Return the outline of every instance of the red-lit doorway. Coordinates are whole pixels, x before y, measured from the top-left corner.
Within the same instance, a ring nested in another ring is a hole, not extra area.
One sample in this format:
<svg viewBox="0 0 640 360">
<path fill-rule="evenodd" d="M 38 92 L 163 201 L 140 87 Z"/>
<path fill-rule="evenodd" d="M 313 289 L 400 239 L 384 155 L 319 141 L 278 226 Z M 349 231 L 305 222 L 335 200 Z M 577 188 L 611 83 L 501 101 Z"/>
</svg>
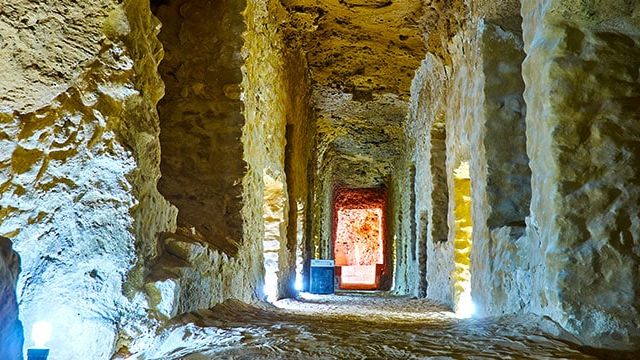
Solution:
<svg viewBox="0 0 640 360">
<path fill-rule="evenodd" d="M 385 226 L 386 214 L 386 192 L 385 188 L 363 189 L 338 188 L 335 192 L 333 215 L 333 252 L 340 289 L 351 290 L 375 290 L 382 289 L 386 282 L 387 255 Z"/>
</svg>

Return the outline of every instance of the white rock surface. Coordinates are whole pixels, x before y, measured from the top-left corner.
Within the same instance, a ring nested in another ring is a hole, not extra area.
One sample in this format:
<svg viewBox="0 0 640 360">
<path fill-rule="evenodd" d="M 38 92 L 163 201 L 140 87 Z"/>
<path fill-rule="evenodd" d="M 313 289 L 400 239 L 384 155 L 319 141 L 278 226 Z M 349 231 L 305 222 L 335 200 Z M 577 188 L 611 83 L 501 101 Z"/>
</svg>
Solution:
<svg viewBox="0 0 640 360">
<path fill-rule="evenodd" d="M 532 272 L 533 303 L 532 310 L 547 315 L 593 346 L 632 346 L 640 337 L 640 305 L 638 301 L 640 289 L 640 221 L 638 217 L 640 190 L 638 175 L 640 150 L 637 145 L 640 120 L 638 101 L 640 94 L 640 2 L 612 1 L 605 3 L 557 0 L 527 1 L 522 6 L 525 51 L 527 56 L 522 69 L 526 85 L 525 99 L 527 103 L 527 148 L 531 161 L 533 193 L 526 237 L 539 248 L 530 255 L 540 271 Z"/>
<path fill-rule="evenodd" d="M 156 184 L 159 174 L 158 120 L 154 107 L 163 90 L 156 71 L 160 50 L 156 38 L 157 22 L 151 18 L 148 2 L 140 0 L 117 1 L 105 0 L 89 3 L 66 1 L 46 5 L 25 1 L 3 4 L 0 18 L 26 21 L 24 25 L 13 24 L 9 28 L 25 34 L 5 38 L 11 48 L 22 48 L 26 51 L 3 65 L 2 84 L 9 83 L 11 102 L 4 103 L 0 119 L 0 234 L 11 238 L 22 259 L 23 270 L 18 287 L 21 315 L 28 339 L 33 322 L 45 320 L 53 325 L 53 333 L 50 345 L 53 359 L 108 359 L 126 337 L 146 329 L 140 325 L 146 321 L 145 303 L 141 295 L 143 262 L 155 254 L 158 233 L 175 227 L 175 210 L 157 193 Z M 17 82 L 11 68 L 19 65 L 26 76 Z"/>
</svg>

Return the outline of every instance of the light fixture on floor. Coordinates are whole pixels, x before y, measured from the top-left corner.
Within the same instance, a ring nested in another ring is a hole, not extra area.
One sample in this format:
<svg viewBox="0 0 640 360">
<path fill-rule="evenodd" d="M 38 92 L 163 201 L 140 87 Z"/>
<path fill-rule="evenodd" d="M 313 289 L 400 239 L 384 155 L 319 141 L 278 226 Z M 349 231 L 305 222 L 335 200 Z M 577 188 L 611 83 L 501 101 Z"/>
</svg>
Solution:
<svg viewBox="0 0 640 360">
<path fill-rule="evenodd" d="M 467 290 L 460 295 L 460 298 L 456 308 L 456 316 L 459 318 L 470 318 L 475 314 L 476 310 L 475 305 L 472 300 L 471 294 Z"/>
<path fill-rule="evenodd" d="M 303 282 L 302 275 L 298 273 L 297 272 L 295 280 L 294 287 L 296 291 L 302 291 L 303 289 Z"/>
<path fill-rule="evenodd" d="M 27 360 L 46 360 L 49 354 L 49 350 L 46 346 L 46 344 L 51 338 L 53 330 L 52 326 L 49 322 L 45 321 L 41 321 L 34 323 L 32 327 L 31 338 L 35 346 L 35 347 L 28 349 L 27 354 Z"/>
</svg>

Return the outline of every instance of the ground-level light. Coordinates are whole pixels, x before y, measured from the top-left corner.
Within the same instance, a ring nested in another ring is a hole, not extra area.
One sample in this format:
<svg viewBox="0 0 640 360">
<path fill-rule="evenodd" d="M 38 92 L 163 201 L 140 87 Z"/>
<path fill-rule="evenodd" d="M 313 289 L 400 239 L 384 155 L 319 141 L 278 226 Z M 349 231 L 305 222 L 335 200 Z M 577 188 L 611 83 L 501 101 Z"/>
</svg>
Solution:
<svg viewBox="0 0 640 360">
<path fill-rule="evenodd" d="M 476 312 L 476 308 L 471 296 L 469 292 L 463 292 L 460 297 L 456 311 L 456 316 L 459 318 L 469 318 L 473 316 Z"/>
<path fill-rule="evenodd" d="M 46 344 L 51 338 L 53 330 L 52 326 L 49 322 L 45 321 L 39 321 L 33 324 L 31 334 L 31 338 L 35 346 L 27 350 L 27 360 L 46 360 L 49 354 L 49 350 L 46 346 Z"/>
<path fill-rule="evenodd" d="M 303 289 L 303 279 L 301 274 L 297 273 L 294 285 L 295 290 L 298 291 L 302 291 Z"/>
</svg>

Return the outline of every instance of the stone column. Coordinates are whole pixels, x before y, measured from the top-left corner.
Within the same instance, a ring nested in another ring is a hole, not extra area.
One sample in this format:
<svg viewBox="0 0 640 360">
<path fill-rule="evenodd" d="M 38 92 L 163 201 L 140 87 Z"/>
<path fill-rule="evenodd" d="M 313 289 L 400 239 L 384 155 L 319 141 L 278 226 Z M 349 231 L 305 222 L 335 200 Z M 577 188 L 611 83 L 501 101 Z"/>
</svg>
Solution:
<svg viewBox="0 0 640 360">
<path fill-rule="evenodd" d="M 639 215 L 640 189 L 640 2 L 617 0 L 603 2 L 591 2 L 568 0 L 523 0 L 522 8 L 525 51 L 527 55 L 523 68 L 527 109 L 527 150 L 531 161 L 533 193 L 527 231 L 530 241 L 538 244 L 540 261 L 540 271 L 532 273 L 536 311 L 549 316 L 593 346 L 627 346 L 640 336 L 640 219 Z"/>
<path fill-rule="evenodd" d="M 525 218 L 528 214 L 531 194 L 530 173 L 526 151 L 525 126 L 525 106 L 523 98 L 524 85 L 521 73 L 521 64 L 524 57 L 521 33 L 487 22 L 477 26 L 478 58 L 478 67 L 482 75 L 477 86 L 483 94 L 476 94 L 481 101 L 470 131 L 472 180 L 473 212 L 473 243 L 471 263 L 472 294 L 479 311 L 485 314 L 497 314 L 520 311 L 522 304 L 527 303 L 515 278 L 523 269 L 523 259 L 516 255 L 518 247 L 515 243 L 524 232 Z M 493 230 L 507 226 L 509 236 L 493 236 Z"/>
<path fill-rule="evenodd" d="M 420 265 L 425 267 L 425 273 L 426 297 L 453 306 L 450 277 L 453 267 L 453 246 L 446 241 L 448 232 L 447 219 L 448 194 L 446 170 L 446 129 L 444 113 L 446 109 L 447 97 L 447 76 L 443 61 L 429 53 L 416 72 L 412 85 L 408 128 L 409 134 L 415 144 L 414 156 L 416 167 L 416 211 L 420 218 L 419 234 L 427 239 L 421 241 L 425 246 L 424 259 L 420 258 Z"/>
</svg>

